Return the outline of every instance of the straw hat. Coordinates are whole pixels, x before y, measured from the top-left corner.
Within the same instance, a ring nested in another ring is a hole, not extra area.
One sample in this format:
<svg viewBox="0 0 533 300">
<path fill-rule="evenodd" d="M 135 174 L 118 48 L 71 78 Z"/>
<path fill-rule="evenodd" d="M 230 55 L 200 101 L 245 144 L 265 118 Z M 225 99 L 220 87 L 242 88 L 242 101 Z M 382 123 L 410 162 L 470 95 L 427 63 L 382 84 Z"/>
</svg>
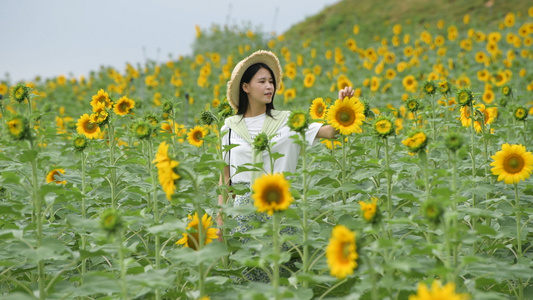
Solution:
<svg viewBox="0 0 533 300">
<path fill-rule="evenodd" d="M 276 84 L 276 92 L 280 86 L 282 77 L 282 73 L 280 63 L 275 54 L 269 51 L 264 50 L 260 50 L 253 53 L 238 63 L 233 70 L 231 77 L 227 84 L 227 98 L 229 103 L 233 109 L 238 110 L 239 101 L 240 83 L 242 77 L 245 71 L 252 65 L 258 63 L 263 63 L 269 66 L 274 75 Z"/>
</svg>

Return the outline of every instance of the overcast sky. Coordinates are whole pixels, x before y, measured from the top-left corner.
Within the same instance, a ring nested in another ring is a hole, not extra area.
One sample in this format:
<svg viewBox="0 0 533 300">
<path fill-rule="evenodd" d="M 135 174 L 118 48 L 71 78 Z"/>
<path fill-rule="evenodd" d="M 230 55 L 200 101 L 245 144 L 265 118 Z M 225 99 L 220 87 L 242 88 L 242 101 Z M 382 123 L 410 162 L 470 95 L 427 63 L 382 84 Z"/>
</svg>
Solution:
<svg viewBox="0 0 533 300">
<path fill-rule="evenodd" d="M 78 77 L 97 70 L 102 66 L 111 66 L 123 71 L 126 63 L 144 62 L 148 59 L 162 61 L 191 53 L 191 47 L 195 37 L 195 25 L 199 25 L 202 29 L 209 29 L 212 24 L 225 25 L 238 25 L 249 24 L 254 28 L 260 26 L 263 31 L 281 34 L 295 24 L 317 13 L 327 6 L 338 2 L 338 0 L 270 0 L 263 1 L 249 0 L 153 0 L 149 1 L 133 0 L 0 0 L 0 81 L 9 78 L 12 84 L 22 80 L 33 80 L 37 75 L 47 78 L 61 75 Z"/>
</svg>

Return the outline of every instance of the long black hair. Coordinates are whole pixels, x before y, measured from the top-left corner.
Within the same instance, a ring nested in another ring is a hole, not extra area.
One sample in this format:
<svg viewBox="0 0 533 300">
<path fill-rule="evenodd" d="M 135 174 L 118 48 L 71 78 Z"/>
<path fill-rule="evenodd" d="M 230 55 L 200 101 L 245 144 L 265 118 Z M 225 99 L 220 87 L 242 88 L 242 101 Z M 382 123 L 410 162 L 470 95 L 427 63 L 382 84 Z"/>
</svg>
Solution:
<svg viewBox="0 0 533 300">
<path fill-rule="evenodd" d="M 267 64 L 261 63 L 257 63 L 250 66 L 243 74 L 240 81 L 239 86 L 239 99 L 237 115 L 243 115 L 247 110 L 249 105 L 248 96 L 246 92 L 242 88 L 243 83 L 249 83 L 254 75 L 262 68 L 267 69 L 270 73 L 273 79 L 274 90 L 273 91 L 272 98 L 271 102 L 266 104 L 266 115 L 272 117 L 271 110 L 274 109 L 274 97 L 276 93 L 276 82 L 275 77 L 272 70 Z"/>
</svg>

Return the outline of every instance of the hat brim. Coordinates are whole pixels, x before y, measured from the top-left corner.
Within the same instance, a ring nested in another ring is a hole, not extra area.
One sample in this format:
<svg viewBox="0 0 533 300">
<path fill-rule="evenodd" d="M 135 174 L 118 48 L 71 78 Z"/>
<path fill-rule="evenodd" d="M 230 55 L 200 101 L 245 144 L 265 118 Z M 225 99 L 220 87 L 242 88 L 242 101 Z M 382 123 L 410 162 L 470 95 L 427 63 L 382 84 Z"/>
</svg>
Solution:
<svg viewBox="0 0 533 300">
<path fill-rule="evenodd" d="M 274 75 L 276 84 L 276 92 L 279 88 L 281 84 L 282 76 L 281 66 L 279 61 L 275 54 L 269 51 L 264 50 L 260 50 L 253 53 L 239 62 L 235 67 L 227 84 L 227 100 L 234 110 L 238 111 L 239 102 L 240 84 L 241 79 L 245 71 L 252 65 L 258 63 L 263 63 L 269 66 Z"/>
</svg>

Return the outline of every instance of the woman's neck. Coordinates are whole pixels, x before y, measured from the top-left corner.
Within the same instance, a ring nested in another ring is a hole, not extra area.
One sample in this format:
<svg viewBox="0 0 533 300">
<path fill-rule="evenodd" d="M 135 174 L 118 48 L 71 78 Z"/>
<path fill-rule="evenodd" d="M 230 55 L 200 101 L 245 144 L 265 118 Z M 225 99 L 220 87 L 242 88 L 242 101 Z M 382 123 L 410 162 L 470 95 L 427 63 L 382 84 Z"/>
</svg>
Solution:
<svg viewBox="0 0 533 300">
<path fill-rule="evenodd" d="M 265 113 L 266 111 L 266 105 L 262 104 L 264 105 L 252 106 L 254 105 L 249 105 L 247 110 L 244 114 L 244 118 L 254 117 Z"/>
</svg>

